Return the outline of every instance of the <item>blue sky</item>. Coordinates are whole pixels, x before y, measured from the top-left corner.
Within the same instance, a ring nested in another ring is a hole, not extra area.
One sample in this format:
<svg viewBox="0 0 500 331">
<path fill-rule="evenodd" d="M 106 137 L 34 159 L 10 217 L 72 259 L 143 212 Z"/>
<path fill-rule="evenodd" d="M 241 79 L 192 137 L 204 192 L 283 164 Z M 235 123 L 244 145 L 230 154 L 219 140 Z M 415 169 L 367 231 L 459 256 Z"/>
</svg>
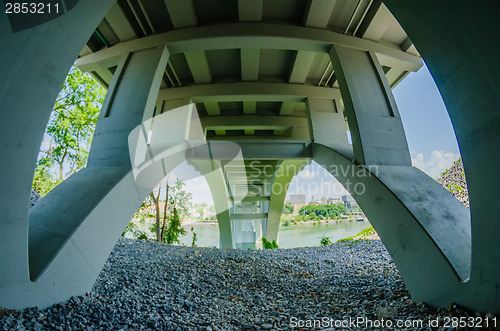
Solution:
<svg viewBox="0 0 500 331">
<path fill-rule="evenodd" d="M 393 91 L 406 133 L 413 164 L 433 178 L 439 177 L 440 173 L 447 169 L 460 155 L 454 132 L 444 104 L 437 88 L 425 64 L 418 72 L 409 74 Z M 292 180 L 288 193 L 302 192 L 306 194 L 306 201 L 310 201 L 312 196 L 318 200 L 321 196 L 330 197 L 337 197 L 346 193 L 338 181 L 318 165 L 313 163 L 308 166 Z M 205 202 L 213 204 L 208 185 L 203 177 L 199 177 L 186 182 L 188 191 L 193 192 L 193 202 Z"/>
</svg>

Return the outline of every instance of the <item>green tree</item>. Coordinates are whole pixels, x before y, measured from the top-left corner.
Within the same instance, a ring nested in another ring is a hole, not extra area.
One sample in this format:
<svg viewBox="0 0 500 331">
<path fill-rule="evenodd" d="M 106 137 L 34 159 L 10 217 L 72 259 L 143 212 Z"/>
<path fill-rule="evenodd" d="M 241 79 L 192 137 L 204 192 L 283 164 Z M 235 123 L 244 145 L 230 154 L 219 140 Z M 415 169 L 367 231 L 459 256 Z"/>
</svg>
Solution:
<svg viewBox="0 0 500 331">
<path fill-rule="evenodd" d="M 185 188 L 186 184 L 182 180 L 178 179 L 174 184 L 170 185 L 170 192 L 168 196 L 169 204 L 169 210 L 172 211 L 175 207 L 179 215 L 180 219 L 184 219 L 189 217 L 189 208 L 191 204 L 192 194 L 186 191 Z"/>
<path fill-rule="evenodd" d="M 303 207 L 299 209 L 299 214 L 298 219 L 317 220 L 321 218 L 337 218 L 341 213 L 345 213 L 345 206 L 340 203 L 339 204 L 319 205 L 308 205 Z"/>
<path fill-rule="evenodd" d="M 178 243 L 179 245 L 179 236 L 181 235 L 185 235 L 186 233 L 185 229 L 182 228 L 178 212 L 176 207 L 174 207 L 173 210 L 169 225 L 166 232 L 165 233 L 165 243 L 169 244 Z"/>
<path fill-rule="evenodd" d="M 37 191 L 43 197 L 61 182 L 55 178 L 51 173 L 51 164 L 47 162 L 48 163 L 41 164 L 39 163 L 35 171 L 33 183 L 33 189 Z"/>
<path fill-rule="evenodd" d="M 70 175 L 83 168 L 87 162 L 90 147 L 98 116 L 106 91 L 90 74 L 81 72 L 78 68 L 72 67 L 57 98 L 46 129 L 46 137 L 50 139 L 47 149 L 41 149 L 34 180 L 34 188 L 44 195 L 59 183 Z"/>
<path fill-rule="evenodd" d="M 293 213 L 294 209 L 292 204 L 290 203 L 285 203 L 283 206 L 282 214 L 284 214 L 288 215 Z"/>
<path fill-rule="evenodd" d="M 181 231 L 172 227 L 172 222 L 176 222 L 173 218 L 173 211 L 176 210 L 178 220 L 189 217 L 189 207 L 191 203 L 192 194 L 185 190 L 185 183 L 178 179 L 174 184 L 169 185 L 168 178 L 165 182 L 165 199 L 162 201 L 160 197 L 163 183 L 159 184 L 156 189 L 151 192 L 148 198 L 151 202 L 150 207 L 154 207 L 155 212 L 154 213 L 155 223 L 151 228 L 152 232 L 156 233 L 156 240 L 159 242 L 163 242 L 168 243 L 169 232 L 185 234 L 184 230 Z M 181 224 L 179 220 L 179 224 L 178 228 L 180 228 Z M 159 207 L 163 203 L 163 208 Z M 174 240 L 174 242 L 178 242 L 178 240 Z"/>
</svg>

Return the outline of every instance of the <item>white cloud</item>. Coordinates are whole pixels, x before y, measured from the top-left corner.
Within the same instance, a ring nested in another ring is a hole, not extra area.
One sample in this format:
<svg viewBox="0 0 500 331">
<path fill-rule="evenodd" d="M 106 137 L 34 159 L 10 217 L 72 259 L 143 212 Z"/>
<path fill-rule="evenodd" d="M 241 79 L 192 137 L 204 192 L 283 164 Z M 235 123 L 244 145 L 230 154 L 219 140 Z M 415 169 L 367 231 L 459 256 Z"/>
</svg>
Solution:
<svg viewBox="0 0 500 331">
<path fill-rule="evenodd" d="M 423 153 L 419 153 L 415 155 L 412 159 L 412 164 L 433 178 L 438 178 L 446 169 L 450 168 L 453 163 L 461 156 L 452 152 L 446 152 L 442 151 L 433 151 L 430 156 L 430 159 L 424 161 L 424 157 Z"/>
</svg>

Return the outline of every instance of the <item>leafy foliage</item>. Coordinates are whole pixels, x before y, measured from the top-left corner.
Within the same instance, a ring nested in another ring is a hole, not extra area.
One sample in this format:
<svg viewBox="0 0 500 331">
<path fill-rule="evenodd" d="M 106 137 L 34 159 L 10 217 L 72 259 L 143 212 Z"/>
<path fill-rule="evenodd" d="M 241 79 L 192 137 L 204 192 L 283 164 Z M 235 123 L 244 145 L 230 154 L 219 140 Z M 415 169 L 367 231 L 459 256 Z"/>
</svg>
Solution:
<svg viewBox="0 0 500 331">
<path fill-rule="evenodd" d="M 186 191 L 185 188 L 186 184 L 182 180 L 178 179 L 175 183 L 169 186 L 169 198 L 168 196 L 169 204 L 169 210 L 177 209 L 180 219 L 185 219 L 183 218 L 189 217 L 189 207 L 191 203 L 192 194 Z"/>
<path fill-rule="evenodd" d="M 320 246 L 327 246 L 333 244 L 333 243 L 330 239 L 329 237 L 323 236 L 320 241 Z"/>
<path fill-rule="evenodd" d="M 262 238 L 263 248 L 266 249 L 276 249 L 280 247 L 278 245 L 275 239 L 271 243 L 267 238 L 263 237 Z"/>
<path fill-rule="evenodd" d="M 285 203 L 283 206 L 282 214 L 284 214 L 288 215 L 293 213 L 294 209 L 292 204 L 290 203 Z"/>
<path fill-rule="evenodd" d="M 186 234 L 186 230 L 181 227 L 181 223 L 180 221 L 176 206 L 173 209 L 172 215 L 170 219 L 169 225 L 166 232 L 165 233 L 165 243 L 170 244 L 176 243 L 179 244 L 179 237 L 180 235 L 184 235 Z"/>
<path fill-rule="evenodd" d="M 465 190 L 467 190 L 466 188 L 458 184 L 454 183 L 447 186 L 447 190 L 451 193 L 460 192 L 458 193 L 468 192 Z"/>
<path fill-rule="evenodd" d="M 42 196 L 70 175 L 83 168 L 86 164 L 92 139 L 100 109 L 106 92 L 104 88 L 96 82 L 90 74 L 81 72 L 78 68 L 72 67 L 57 98 L 47 126 L 46 133 L 50 140 L 48 148 L 41 151 L 35 174 L 33 186 Z"/>
<path fill-rule="evenodd" d="M 192 241 L 191 245 L 192 247 L 196 247 L 197 245 L 196 246 L 197 238 L 197 233 L 195 232 L 193 227 L 190 228 L 192 229 L 190 229 L 192 233 L 193 237 L 192 236 Z"/>
<path fill-rule="evenodd" d="M 376 234 L 376 232 L 372 226 L 361 231 L 355 235 L 350 237 L 344 238 L 337 241 L 338 242 L 349 242 L 350 247 L 351 246 L 363 240 L 369 241 L 369 237 L 375 234 Z"/>
<path fill-rule="evenodd" d="M 122 234 L 122 237 L 126 237 L 125 236 L 128 232 L 133 238 L 142 240 L 146 240 L 148 239 L 147 234 L 143 231 L 137 228 L 137 225 L 132 222 L 130 222 L 127 226 L 125 230 Z"/>
<path fill-rule="evenodd" d="M 305 220 L 310 220 L 317 221 L 321 219 L 325 219 L 328 218 L 333 219 L 338 217 L 342 213 L 346 212 L 344 204 L 339 203 L 339 204 L 315 205 L 308 205 L 303 207 L 299 209 L 299 215 L 297 218 L 298 221 Z"/>
<path fill-rule="evenodd" d="M 35 171 L 33 183 L 33 189 L 39 193 L 43 197 L 60 183 L 61 181 L 57 179 L 51 174 L 50 163 L 41 164 L 39 163 Z"/>
</svg>

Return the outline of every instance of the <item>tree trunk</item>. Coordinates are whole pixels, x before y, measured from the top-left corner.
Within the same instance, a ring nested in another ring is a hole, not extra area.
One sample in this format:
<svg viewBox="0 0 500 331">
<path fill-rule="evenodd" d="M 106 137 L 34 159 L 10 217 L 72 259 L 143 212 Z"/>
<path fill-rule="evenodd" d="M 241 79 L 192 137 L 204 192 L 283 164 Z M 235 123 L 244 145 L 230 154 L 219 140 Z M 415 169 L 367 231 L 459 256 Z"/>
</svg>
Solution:
<svg viewBox="0 0 500 331">
<path fill-rule="evenodd" d="M 150 194 L 155 206 L 156 214 L 156 236 L 157 242 L 162 242 L 162 240 L 160 230 L 160 217 L 159 200 L 161 188 L 161 186 L 160 185 L 158 192 L 158 196 L 156 197 L 155 198 L 154 191 Z"/>
<path fill-rule="evenodd" d="M 60 181 L 63 181 L 63 166 L 65 158 L 67 154 L 67 148 L 66 148 L 61 160 L 61 161 L 59 165 L 59 177 Z"/>
<path fill-rule="evenodd" d="M 166 194 L 164 206 L 163 221 L 161 232 L 161 241 L 164 242 L 165 229 L 167 220 L 167 212 L 169 193 L 169 186 L 167 182 L 166 187 Z"/>
</svg>

